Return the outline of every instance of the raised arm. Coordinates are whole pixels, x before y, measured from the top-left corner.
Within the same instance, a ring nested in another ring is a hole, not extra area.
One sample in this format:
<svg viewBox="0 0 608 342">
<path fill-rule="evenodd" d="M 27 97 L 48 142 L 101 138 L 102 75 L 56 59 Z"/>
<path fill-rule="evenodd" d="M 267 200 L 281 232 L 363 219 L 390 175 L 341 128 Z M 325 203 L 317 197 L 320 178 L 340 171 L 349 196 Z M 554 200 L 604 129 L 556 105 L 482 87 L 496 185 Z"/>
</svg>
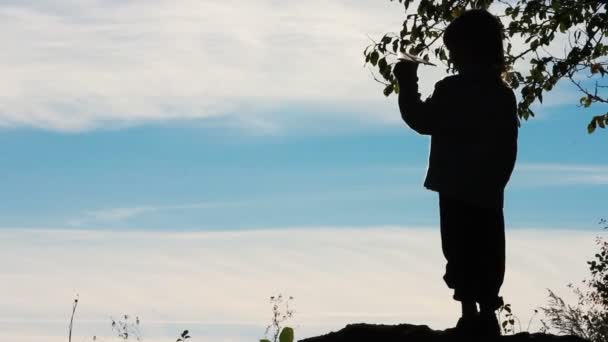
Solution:
<svg viewBox="0 0 608 342">
<path fill-rule="evenodd" d="M 438 128 L 439 105 L 442 95 L 442 82 L 436 83 L 434 94 L 425 101 L 421 101 L 421 96 L 418 91 L 417 63 L 401 61 L 394 67 L 394 73 L 399 85 L 400 90 L 399 95 L 399 106 L 402 118 L 408 126 L 420 134 L 427 135 L 432 135 Z"/>
</svg>

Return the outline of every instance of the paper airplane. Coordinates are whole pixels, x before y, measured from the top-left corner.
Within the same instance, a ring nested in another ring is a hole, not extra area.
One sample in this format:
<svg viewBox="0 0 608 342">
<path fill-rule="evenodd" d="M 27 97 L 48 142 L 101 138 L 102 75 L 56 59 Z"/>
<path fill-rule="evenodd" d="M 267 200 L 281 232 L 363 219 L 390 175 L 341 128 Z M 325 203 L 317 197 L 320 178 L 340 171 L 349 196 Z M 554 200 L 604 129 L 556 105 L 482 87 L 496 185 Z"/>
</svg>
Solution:
<svg viewBox="0 0 608 342">
<path fill-rule="evenodd" d="M 416 56 L 403 52 L 399 52 L 398 57 L 399 60 L 401 60 L 413 62 L 427 65 L 436 66 L 436 65 Z"/>
</svg>

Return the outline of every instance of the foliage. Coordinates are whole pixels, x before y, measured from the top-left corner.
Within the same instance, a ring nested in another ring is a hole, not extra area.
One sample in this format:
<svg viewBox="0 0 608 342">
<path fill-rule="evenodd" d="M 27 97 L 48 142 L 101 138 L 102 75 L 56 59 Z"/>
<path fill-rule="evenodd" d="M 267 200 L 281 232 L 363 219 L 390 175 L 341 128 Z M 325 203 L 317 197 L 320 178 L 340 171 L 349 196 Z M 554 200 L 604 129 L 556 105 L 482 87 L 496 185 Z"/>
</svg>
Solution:
<svg viewBox="0 0 608 342">
<path fill-rule="evenodd" d="M 188 330 L 184 330 L 181 334 L 180 337 L 175 341 L 178 342 L 184 342 L 191 337 Z"/>
<path fill-rule="evenodd" d="M 118 321 L 111 318 L 111 328 L 117 337 L 125 341 L 129 340 L 129 338 L 134 338 L 139 342 L 143 341 L 143 340 L 140 328 L 140 318 L 136 316 L 135 321 L 131 321 L 131 317 L 125 313 Z M 79 301 L 78 295 L 76 295 L 73 301 L 68 333 L 68 342 L 71 342 L 72 339 L 73 323 L 76 311 Z M 184 342 L 191 337 L 189 334 L 189 330 L 184 330 L 177 339 L 176 342 Z M 97 341 L 99 337 L 95 336 L 91 336 L 93 341 Z"/>
<path fill-rule="evenodd" d="M 540 321 L 543 325 L 543 331 L 549 330 L 552 328 L 561 334 L 575 335 L 588 338 L 587 330 L 584 324 L 584 310 L 580 305 L 576 306 L 572 306 L 565 303 L 563 299 L 550 290 L 548 290 L 549 294 L 548 307 L 541 308 L 545 315 L 549 320 L 548 322 L 544 320 Z"/>
<path fill-rule="evenodd" d="M 581 107 L 587 108 L 596 103 L 608 104 L 607 84 L 599 83 L 608 71 L 608 46 L 605 38 L 608 34 L 608 15 L 606 11 L 606 1 L 586 0 L 447 0 L 438 1 L 421 0 L 415 11 L 412 7 L 413 0 L 396 0 L 404 5 L 406 18 L 399 33 L 387 33 L 364 50 L 365 62 L 376 68 L 381 79 L 372 71 L 373 78 L 384 85 L 384 94 L 399 93 L 399 88 L 392 72 L 398 52 L 407 52 L 428 60 L 433 56 L 446 66 L 448 72 L 453 71 L 453 67 L 441 39 L 448 24 L 467 8 L 487 8 L 501 19 L 505 28 L 507 71 L 502 77 L 514 89 L 519 89 L 521 97 L 518 107 L 518 115 L 524 119 L 535 116 L 530 107 L 536 101 L 543 103 L 543 95 L 551 91 L 562 78 L 576 85 L 582 96 L 579 101 Z M 598 127 L 605 128 L 608 123 L 608 112 L 593 116 L 587 128 L 590 134 Z M 522 65 L 530 70 L 525 73 L 520 72 Z M 596 85 L 588 87 L 594 80 Z"/>
<path fill-rule="evenodd" d="M 509 304 L 505 304 L 499 308 L 498 313 L 499 321 L 501 321 L 501 327 L 503 331 L 503 334 L 507 335 L 510 334 L 514 334 L 515 328 L 515 318 L 512 312 L 511 305 Z"/>
<path fill-rule="evenodd" d="M 584 289 L 569 285 L 578 299 L 575 305 L 566 304 L 564 300 L 549 289 L 549 302 L 547 307 L 541 308 L 548 321 L 542 321 L 545 330 L 554 329 L 562 333 L 573 334 L 590 340 L 594 342 L 601 342 L 608 341 L 608 241 L 598 237 L 596 241 L 600 249 L 595 255 L 593 260 L 587 262 L 592 277 L 583 281 Z M 599 222 L 608 229 L 606 219 Z"/>
<path fill-rule="evenodd" d="M 503 335 L 513 335 L 517 333 L 524 332 L 522 328 L 521 322 L 517 316 L 513 313 L 512 309 L 511 304 L 506 303 L 499 308 L 497 313 L 498 319 L 500 323 Z M 528 332 L 530 331 L 530 327 L 532 322 L 538 313 L 538 310 L 534 310 L 534 315 L 532 315 L 529 321 L 525 331 Z"/>
<path fill-rule="evenodd" d="M 131 337 L 135 339 L 139 342 L 143 341 L 142 340 L 140 327 L 140 319 L 136 316 L 134 322 L 130 320 L 130 316 L 125 313 L 119 320 L 115 320 L 111 318 L 111 326 L 114 333 L 121 339 L 126 341 Z"/>
<path fill-rule="evenodd" d="M 140 328 L 140 319 L 137 315 L 135 318 L 135 321 L 130 321 L 130 315 L 125 314 L 117 321 L 111 318 L 111 326 L 113 331 L 117 336 L 119 338 L 125 341 L 127 341 L 130 337 L 134 339 L 139 342 L 143 341 L 143 340 Z M 189 334 L 189 330 L 184 330 L 176 340 L 176 342 L 184 342 L 192 337 Z"/>
<path fill-rule="evenodd" d="M 267 326 L 265 333 L 266 338 L 272 329 L 272 339 L 261 339 L 260 342 L 294 342 L 294 330 L 290 327 L 284 327 L 283 323 L 292 317 L 294 312 L 289 306 L 294 297 L 290 296 L 286 299 L 281 293 L 280 295 L 270 297 L 270 301 L 272 305 L 272 320 L 271 324 Z"/>
</svg>

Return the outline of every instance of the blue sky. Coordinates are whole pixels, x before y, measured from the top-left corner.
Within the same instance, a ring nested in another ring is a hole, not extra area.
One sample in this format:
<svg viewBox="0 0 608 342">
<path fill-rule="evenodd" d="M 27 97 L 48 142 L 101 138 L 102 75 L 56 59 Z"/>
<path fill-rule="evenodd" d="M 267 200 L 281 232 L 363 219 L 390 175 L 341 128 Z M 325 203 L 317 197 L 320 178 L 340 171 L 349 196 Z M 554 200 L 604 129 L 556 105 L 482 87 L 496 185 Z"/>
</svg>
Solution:
<svg viewBox="0 0 608 342">
<path fill-rule="evenodd" d="M 117 129 L 67 133 L 25 128 L 5 129 L 0 137 L 0 151 L 4 168 L 0 171 L 4 183 L 0 208 L 0 226 L 29 228 L 44 227 L 161 229 L 191 230 L 196 229 L 241 229 L 267 227 L 340 225 L 363 226 L 375 224 L 432 225 L 436 223 L 436 195 L 422 188 L 428 148 L 428 139 L 411 132 L 402 124 L 361 124 L 345 118 L 333 120 L 321 130 L 297 129 L 297 121 L 280 133 L 260 136 L 239 128 L 215 127 L 199 121 L 184 121 Z M 506 211 L 511 225 L 595 229 L 594 222 L 604 215 L 603 197 L 608 183 L 608 158 L 603 152 L 604 130 L 589 136 L 585 131 L 586 118 L 576 106 L 563 105 L 539 110 L 540 118 L 523 123 L 520 133 L 518 165 L 508 189 Z M 285 117 L 300 108 L 283 108 Z"/>
<path fill-rule="evenodd" d="M 441 280 L 444 263 L 439 244 L 437 195 L 422 188 L 427 162 L 428 140 L 407 129 L 400 119 L 395 97 L 385 98 L 363 65 L 362 51 L 372 38 L 399 27 L 404 14 L 399 3 L 343 0 L 274 1 L 192 0 L 101 1 L 97 0 L 47 0 L 39 1 L 3 1 L 0 5 L 0 38 L 7 46 L 0 59 L 0 222 L 0 339 L 20 342 L 63 341 L 71 297 L 79 292 L 82 304 L 77 321 L 79 341 L 93 335 L 108 335 L 108 317 L 128 313 L 140 315 L 147 328 L 146 342 L 166 340 L 181 328 L 192 328 L 192 335 L 223 342 L 246 341 L 261 337 L 270 316 L 267 296 L 281 292 L 297 297 L 297 334 L 320 334 L 354 321 L 423 323 L 439 328 L 454 325 L 459 311 Z M 536 109 L 538 117 L 521 124 L 518 162 L 506 196 L 508 274 L 503 293 L 524 320 L 546 299 L 546 288 L 559 289 L 587 274 L 584 261 L 593 255 L 593 237 L 600 232 L 598 220 L 607 216 L 608 156 L 605 152 L 606 130 L 588 136 L 585 128 L 591 116 L 608 110 L 605 106 L 586 111 L 576 106 L 580 93 L 563 82 Z M 420 89 L 425 97 L 446 73 L 440 68 L 420 67 Z"/>
<path fill-rule="evenodd" d="M 0 196 L 0 227 L 52 227 L 90 229 L 243 229 L 294 226 L 395 224 L 437 224 L 436 197 L 422 188 L 428 148 L 428 140 L 406 129 L 400 118 L 395 97 L 385 98 L 363 65 L 362 51 L 372 38 L 400 25 L 403 13 L 400 4 L 371 5 L 364 1 L 288 2 L 280 4 L 267 0 L 233 6 L 226 1 L 185 1 L 177 7 L 165 0 L 116 2 L 90 1 L 48 1 L 36 2 L 10 2 L 0 6 L 1 36 L 13 47 L 5 52 L 0 70 L 6 78 L 0 112 L 3 191 Z M 564 80 L 537 109 L 538 117 L 522 124 L 518 168 L 509 187 L 506 209 L 510 225 L 595 229 L 594 222 L 604 215 L 601 196 L 608 182 L 608 158 L 603 152 L 604 130 L 590 136 L 584 131 L 590 116 L 607 110 L 598 106 L 585 113 L 576 106 L 580 94 Z M 446 75 L 443 68 L 420 68 L 420 87 L 424 97 L 431 92 L 434 83 Z M 559 40 L 550 50 L 560 51 Z"/>
</svg>

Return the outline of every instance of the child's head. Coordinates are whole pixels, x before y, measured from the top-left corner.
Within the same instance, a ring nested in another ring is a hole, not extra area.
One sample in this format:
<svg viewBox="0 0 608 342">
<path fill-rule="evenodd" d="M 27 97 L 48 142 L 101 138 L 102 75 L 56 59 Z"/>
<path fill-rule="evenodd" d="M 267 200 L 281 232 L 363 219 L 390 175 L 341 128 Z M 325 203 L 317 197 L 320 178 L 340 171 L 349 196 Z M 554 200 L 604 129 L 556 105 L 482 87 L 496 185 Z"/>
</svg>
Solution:
<svg viewBox="0 0 608 342">
<path fill-rule="evenodd" d="M 470 67 L 482 67 L 492 69 L 498 73 L 503 72 L 505 68 L 505 61 L 503 43 L 503 26 L 499 19 L 485 10 L 479 9 L 475 9 L 466 11 L 450 23 L 446 29 L 443 38 L 444 42 L 450 53 L 450 57 L 457 70 L 461 71 L 465 68 Z"/>
</svg>

